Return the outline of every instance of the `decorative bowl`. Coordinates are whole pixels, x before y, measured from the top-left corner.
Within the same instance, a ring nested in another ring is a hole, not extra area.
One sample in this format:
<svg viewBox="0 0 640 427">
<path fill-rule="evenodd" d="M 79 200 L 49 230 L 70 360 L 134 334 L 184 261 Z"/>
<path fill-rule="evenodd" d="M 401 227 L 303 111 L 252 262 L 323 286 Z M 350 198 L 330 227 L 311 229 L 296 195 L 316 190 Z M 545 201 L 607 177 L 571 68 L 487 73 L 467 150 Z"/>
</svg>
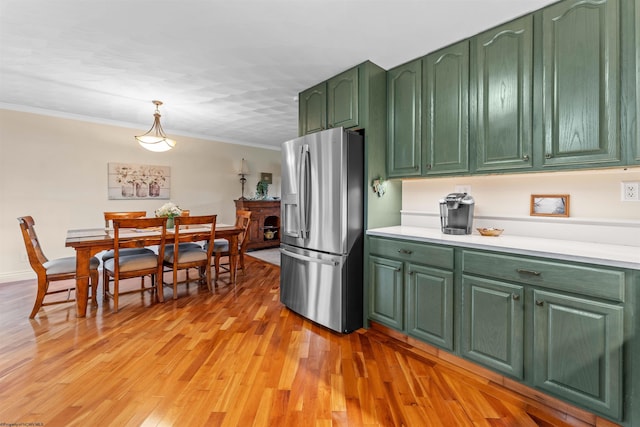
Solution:
<svg viewBox="0 0 640 427">
<path fill-rule="evenodd" d="M 489 227 L 490 228 L 477 228 L 478 232 L 483 236 L 489 236 L 496 237 L 500 235 L 504 230 L 504 229 L 493 228 Z"/>
<path fill-rule="evenodd" d="M 264 232 L 264 235 L 267 240 L 270 240 L 274 238 L 275 236 L 275 232 L 271 230 L 268 230 Z"/>
</svg>

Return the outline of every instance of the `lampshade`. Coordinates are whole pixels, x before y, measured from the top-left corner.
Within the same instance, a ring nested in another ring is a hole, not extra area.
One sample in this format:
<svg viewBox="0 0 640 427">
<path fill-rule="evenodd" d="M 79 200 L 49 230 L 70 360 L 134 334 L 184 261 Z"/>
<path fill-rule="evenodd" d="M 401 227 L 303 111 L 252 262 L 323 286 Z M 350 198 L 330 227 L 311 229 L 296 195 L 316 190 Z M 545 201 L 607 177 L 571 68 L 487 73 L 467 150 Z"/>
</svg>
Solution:
<svg viewBox="0 0 640 427">
<path fill-rule="evenodd" d="M 249 170 L 246 162 L 244 158 L 243 158 L 241 162 L 241 167 L 238 173 L 238 175 L 247 175 L 249 174 Z"/>
<path fill-rule="evenodd" d="M 155 100 L 151 102 L 157 106 L 154 113 L 154 121 L 152 127 L 144 134 L 139 136 L 135 136 L 136 139 L 142 147 L 150 151 L 159 152 L 167 151 L 175 147 L 177 141 L 168 138 L 164 132 L 160 122 L 160 117 L 159 106 L 163 104 L 161 101 Z"/>
</svg>

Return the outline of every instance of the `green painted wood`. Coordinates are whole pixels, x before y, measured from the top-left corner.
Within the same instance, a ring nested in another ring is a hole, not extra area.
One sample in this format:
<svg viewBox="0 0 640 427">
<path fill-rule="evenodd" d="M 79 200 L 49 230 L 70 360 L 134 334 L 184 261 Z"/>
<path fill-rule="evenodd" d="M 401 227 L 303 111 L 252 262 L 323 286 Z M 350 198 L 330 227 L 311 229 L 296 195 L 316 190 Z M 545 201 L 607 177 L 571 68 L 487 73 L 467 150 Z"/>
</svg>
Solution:
<svg viewBox="0 0 640 427">
<path fill-rule="evenodd" d="M 326 81 L 304 91 L 299 94 L 299 134 L 301 136 L 320 131 L 326 129 L 327 125 L 326 118 L 326 107 L 327 103 L 326 92 L 327 88 Z"/>
<path fill-rule="evenodd" d="M 388 149 L 387 154 L 388 158 L 387 173 L 388 177 L 400 177 L 419 176 L 421 172 L 420 164 L 421 152 L 421 60 L 416 60 L 388 71 L 387 76 L 388 130 Z"/>
<path fill-rule="evenodd" d="M 534 326 L 534 339 L 533 380 L 536 387 L 567 400 L 584 406 L 619 421 L 622 413 L 622 389 L 623 385 L 622 370 L 623 324 L 623 307 L 549 292 L 535 290 L 533 318 Z"/>
<path fill-rule="evenodd" d="M 554 289 L 561 286 L 563 291 L 621 302 L 625 301 L 625 270 L 611 269 L 592 265 L 574 264 L 567 262 L 557 262 L 531 257 L 504 255 L 483 251 L 463 250 L 462 270 L 466 273 L 496 278 Z"/>
<path fill-rule="evenodd" d="M 423 174 L 427 175 L 447 173 L 445 174 L 469 172 L 469 41 L 465 40 L 426 56 L 423 60 L 423 103 L 424 107 L 423 144 Z"/>
<path fill-rule="evenodd" d="M 359 122 L 359 89 L 358 76 L 359 68 L 355 67 L 340 74 L 330 79 L 327 83 L 327 97 L 328 105 L 327 109 L 328 117 L 328 128 L 339 127 L 350 128 L 358 126 Z"/>
<path fill-rule="evenodd" d="M 454 250 L 452 247 L 414 242 L 397 239 L 388 239 L 372 236 L 370 239 L 370 253 L 384 257 L 447 269 L 454 269 Z"/>
<path fill-rule="evenodd" d="M 636 109 L 635 124 L 636 135 L 635 140 L 633 138 L 629 138 L 628 142 L 632 147 L 632 151 L 629 163 L 640 164 L 640 0 L 635 0 L 634 7 L 635 24 L 634 28 L 629 30 L 627 33 L 633 33 L 633 37 L 629 34 L 629 39 L 635 40 L 635 90 L 635 102 L 636 100 L 635 109 Z M 631 65 L 629 68 L 633 68 Z"/>
<path fill-rule="evenodd" d="M 532 139 L 533 125 L 532 120 L 533 16 L 529 15 L 480 34 L 472 39 L 473 58 L 472 69 L 472 88 L 471 95 L 474 113 L 471 118 L 471 134 L 475 139 L 475 171 L 504 171 L 516 169 L 529 169 L 533 167 Z"/>
<path fill-rule="evenodd" d="M 407 324 L 406 329 L 408 334 L 425 341 L 453 352 L 453 327 L 454 317 L 453 294 L 453 272 L 421 266 L 421 265 L 408 263 L 405 274 L 406 296 L 405 307 Z"/>
<path fill-rule="evenodd" d="M 544 130 L 544 151 L 541 159 L 543 168 L 562 166 L 574 167 L 621 164 L 621 152 L 619 136 L 619 82 L 620 78 L 619 61 L 619 17 L 618 0 L 567 0 L 543 9 L 541 14 L 543 39 L 542 65 L 543 73 L 542 82 L 544 94 L 543 116 Z"/>
<path fill-rule="evenodd" d="M 522 380 L 524 375 L 524 291 L 522 286 L 465 275 L 462 278 L 462 301 L 461 354 L 467 358 L 511 377 Z"/>
<path fill-rule="evenodd" d="M 403 262 L 391 260 L 373 256 L 369 256 L 369 261 L 369 318 L 376 321 L 398 330 L 403 330 L 404 326 L 403 317 L 404 317 L 403 270 Z"/>
</svg>

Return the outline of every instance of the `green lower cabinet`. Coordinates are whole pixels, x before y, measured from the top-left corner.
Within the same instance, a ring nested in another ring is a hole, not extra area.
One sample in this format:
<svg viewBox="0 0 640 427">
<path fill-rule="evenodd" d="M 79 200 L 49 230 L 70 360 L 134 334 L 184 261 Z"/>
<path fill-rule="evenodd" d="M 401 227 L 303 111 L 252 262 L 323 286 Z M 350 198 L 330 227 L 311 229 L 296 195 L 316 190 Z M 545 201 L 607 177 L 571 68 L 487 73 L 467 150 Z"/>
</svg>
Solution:
<svg viewBox="0 0 640 427">
<path fill-rule="evenodd" d="M 451 351 L 453 350 L 453 319 L 454 315 L 453 298 L 453 272 L 412 264 L 407 264 L 405 277 L 406 291 L 407 333 L 412 336 Z"/>
<path fill-rule="evenodd" d="M 524 329 L 523 287 L 502 282 L 464 275 L 462 279 L 462 302 L 461 353 L 465 357 L 509 376 L 522 380 L 524 376 L 524 343 L 523 339 Z"/>
<path fill-rule="evenodd" d="M 370 283 L 369 296 L 369 318 L 388 326 L 399 330 L 403 329 L 404 306 L 403 289 L 403 263 L 400 261 L 396 261 L 378 257 L 370 256 L 369 261 L 369 279 Z"/>
<path fill-rule="evenodd" d="M 615 419 L 621 419 L 623 380 L 622 376 L 623 310 L 621 306 L 568 296 L 561 294 L 534 290 L 533 326 L 534 330 L 533 354 L 533 380 L 536 387 Z"/>
</svg>

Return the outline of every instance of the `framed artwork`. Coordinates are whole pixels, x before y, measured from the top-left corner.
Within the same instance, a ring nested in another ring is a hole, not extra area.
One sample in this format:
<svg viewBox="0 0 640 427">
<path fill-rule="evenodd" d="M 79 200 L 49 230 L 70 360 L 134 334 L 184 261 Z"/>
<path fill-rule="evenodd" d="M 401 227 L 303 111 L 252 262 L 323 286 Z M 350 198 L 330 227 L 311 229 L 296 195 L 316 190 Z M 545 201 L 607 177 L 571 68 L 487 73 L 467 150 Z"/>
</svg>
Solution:
<svg viewBox="0 0 640 427">
<path fill-rule="evenodd" d="M 170 199 L 170 186 L 171 170 L 169 166 L 164 166 L 146 165 L 126 163 L 108 163 L 108 199 L 113 200 L 167 199 Z"/>
<path fill-rule="evenodd" d="M 530 215 L 533 216 L 569 217 L 570 209 L 570 196 L 566 194 L 560 195 L 539 195 L 531 194 L 530 211 Z"/>
<path fill-rule="evenodd" d="M 261 172 L 261 181 L 262 181 L 268 184 L 272 184 L 272 173 Z"/>
</svg>

